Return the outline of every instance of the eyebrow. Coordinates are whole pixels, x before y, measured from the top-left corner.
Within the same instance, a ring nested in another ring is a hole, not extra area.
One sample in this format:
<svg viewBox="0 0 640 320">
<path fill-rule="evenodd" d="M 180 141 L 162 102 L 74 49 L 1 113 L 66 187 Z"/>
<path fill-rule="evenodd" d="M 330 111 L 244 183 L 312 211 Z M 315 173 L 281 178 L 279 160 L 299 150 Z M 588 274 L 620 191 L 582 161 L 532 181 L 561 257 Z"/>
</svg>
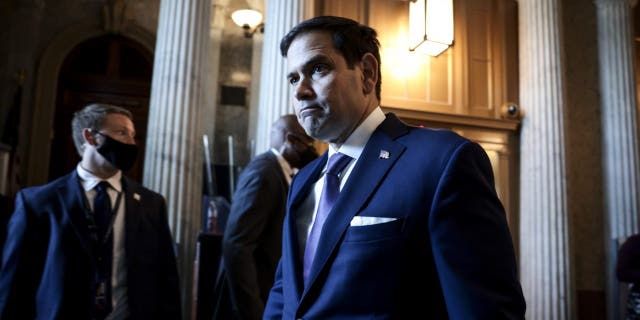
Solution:
<svg viewBox="0 0 640 320">
<path fill-rule="evenodd" d="M 323 63 L 332 64 L 332 59 L 330 59 L 328 55 L 324 54 L 318 54 L 313 56 L 302 64 L 302 70 L 305 71 L 311 66 L 319 63 Z M 291 77 L 295 76 L 296 72 L 289 72 L 287 75 L 287 79 L 291 78 Z"/>
<path fill-rule="evenodd" d="M 124 131 L 128 133 L 128 134 L 132 134 L 134 137 L 137 133 L 135 129 L 130 130 L 129 128 L 123 125 L 117 125 L 115 126 L 110 128 L 106 128 L 107 130 L 116 131 Z"/>
</svg>

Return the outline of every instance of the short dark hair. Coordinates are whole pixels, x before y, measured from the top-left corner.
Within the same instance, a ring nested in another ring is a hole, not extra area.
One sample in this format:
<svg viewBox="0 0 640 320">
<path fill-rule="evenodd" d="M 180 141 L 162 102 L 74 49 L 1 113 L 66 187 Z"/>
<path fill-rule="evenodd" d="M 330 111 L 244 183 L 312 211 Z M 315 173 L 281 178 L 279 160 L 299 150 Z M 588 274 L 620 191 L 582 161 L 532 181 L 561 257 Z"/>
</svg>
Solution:
<svg viewBox="0 0 640 320">
<path fill-rule="evenodd" d="M 74 113 L 71 125 L 73 139 L 77 151 L 81 157 L 84 149 L 83 129 L 88 128 L 96 131 L 101 129 L 103 123 L 106 116 L 110 114 L 121 114 L 126 116 L 130 119 L 133 120 L 131 112 L 126 109 L 114 105 L 99 103 L 93 103 L 86 106 L 82 109 Z"/>
<path fill-rule="evenodd" d="M 331 34 L 333 45 L 344 57 L 349 68 L 353 68 L 355 64 L 360 61 L 364 54 L 369 53 L 373 54 L 378 63 L 378 80 L 376 84 L 376 96 L 380 101 L 381 83 L 380 65 L 381 63 L 379 50 L 380 44 L 377 38 L 377 32 L 372 28 L 361 24 L 356 21 L 347 18 L 334 16 L 319 16 L 304 21 L 293 27 L 282 39 L 280 43 L 280 49 L 282 56 L 286 58 L 288 50 L 291 44 L 297 36 L 313 31 L 325 31 Z"/>
</svg>

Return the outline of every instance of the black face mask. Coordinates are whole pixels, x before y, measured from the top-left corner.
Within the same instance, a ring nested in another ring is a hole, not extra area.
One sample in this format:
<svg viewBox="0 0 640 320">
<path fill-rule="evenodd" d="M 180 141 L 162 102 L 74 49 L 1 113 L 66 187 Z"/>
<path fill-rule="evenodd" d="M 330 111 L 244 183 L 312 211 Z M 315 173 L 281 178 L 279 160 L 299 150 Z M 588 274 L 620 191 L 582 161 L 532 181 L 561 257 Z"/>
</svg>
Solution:
<svg viewBox="0 0 640 320">
<path fill-rule="evenodd" d="M 106 139 L 97 149 L 98 153 L 102 155 L 106 159 L 115 167 L 123 171 L 129 170 L 135 162 L 138 150 L 137 144 L 127 144 L 114 139 L 109 136 L 97 131 L 95 131 Z"/>
</svg>

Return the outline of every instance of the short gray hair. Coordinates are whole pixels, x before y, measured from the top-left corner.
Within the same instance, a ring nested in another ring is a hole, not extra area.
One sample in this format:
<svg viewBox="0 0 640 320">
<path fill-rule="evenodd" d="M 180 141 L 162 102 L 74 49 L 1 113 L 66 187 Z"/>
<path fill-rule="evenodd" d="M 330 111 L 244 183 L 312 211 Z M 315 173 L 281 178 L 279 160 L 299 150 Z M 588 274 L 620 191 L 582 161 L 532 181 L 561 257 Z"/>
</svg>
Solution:
<svg viewBox="0 0 640 320">
<path fill-rule="evenodd" d="M 82 109 L 74 113 L 71 125 L 73 140 L 78 154 L 82 157 L 84 146 L 83 129 L 88 128 L 96 131 L 100 129 L 106 116 L 110 114 L 121 114 L 126 116 L 133 121 L 133 118 L 131 112 L 121 107 L 113 105 L 101 103 L 93 103 L 86 106 Z"/>
</svg>

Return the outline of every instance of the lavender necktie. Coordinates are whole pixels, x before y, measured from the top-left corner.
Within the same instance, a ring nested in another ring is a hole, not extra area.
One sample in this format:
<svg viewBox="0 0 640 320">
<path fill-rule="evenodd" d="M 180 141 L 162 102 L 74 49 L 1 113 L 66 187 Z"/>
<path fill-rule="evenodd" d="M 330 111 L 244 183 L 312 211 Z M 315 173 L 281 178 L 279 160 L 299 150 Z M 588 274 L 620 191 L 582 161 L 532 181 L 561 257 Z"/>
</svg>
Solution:
<svg viewBox="0 0 640 320">
<path fill-rule="evenodd" d="M 303 263 L 303 278 L 306 285 L 318 244 L 323 225 L 340 193 L 340 181 L 338 174 L 345 168 L 352 158 L 342 153 L 336 153 L 330 157 L 325 175 L 325 180 L 318 207 L 318 211 L 306 244 Z"/>
</svg>

